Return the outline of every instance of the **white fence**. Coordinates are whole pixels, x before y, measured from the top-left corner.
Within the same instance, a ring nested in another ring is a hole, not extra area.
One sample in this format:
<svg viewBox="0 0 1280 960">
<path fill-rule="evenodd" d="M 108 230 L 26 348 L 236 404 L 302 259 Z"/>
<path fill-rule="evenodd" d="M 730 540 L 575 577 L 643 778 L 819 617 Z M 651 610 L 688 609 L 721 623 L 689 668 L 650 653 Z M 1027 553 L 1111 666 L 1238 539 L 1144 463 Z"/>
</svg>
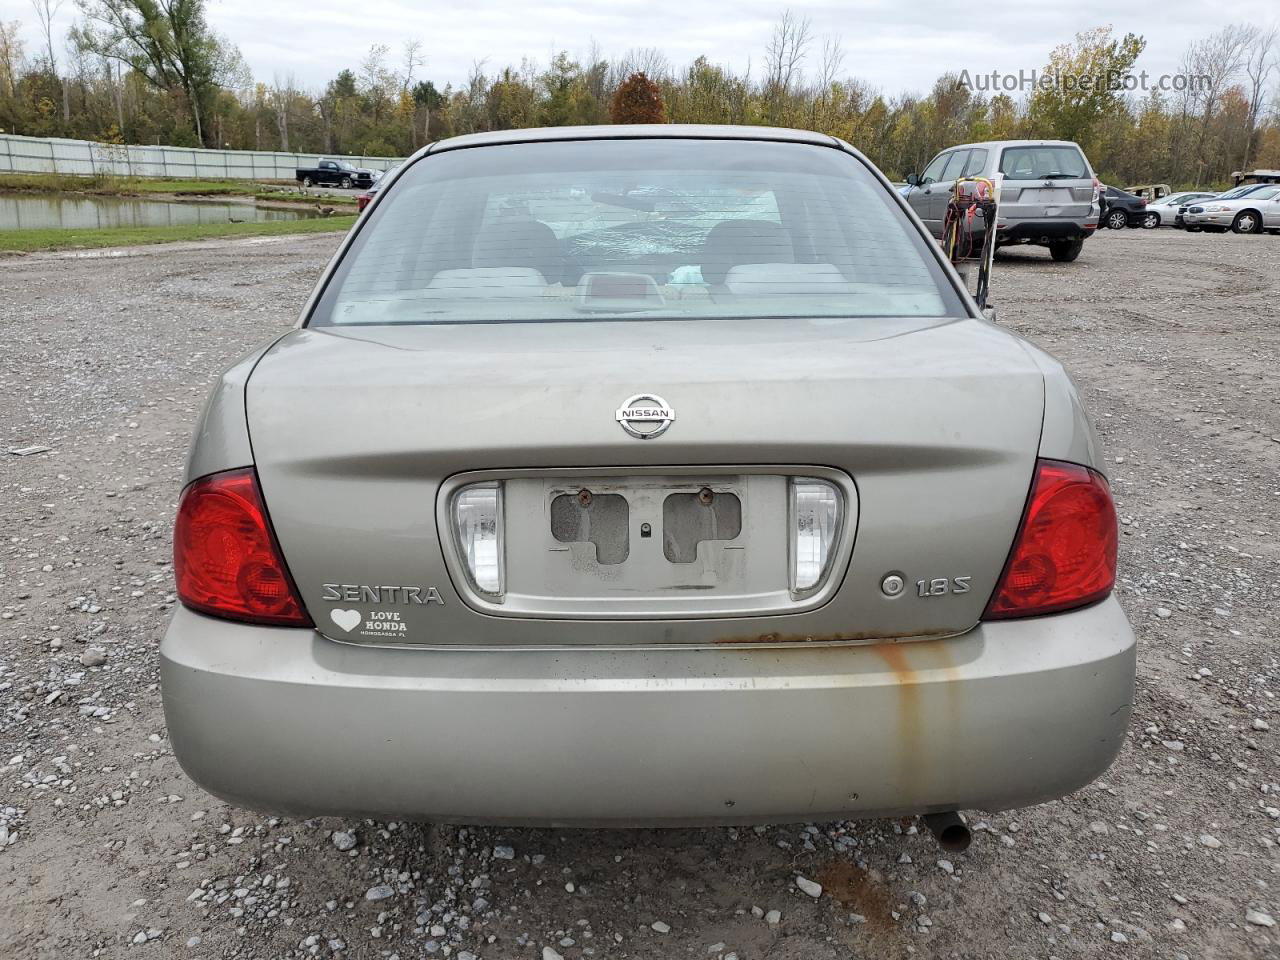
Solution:
<svg viewBox="0 0 1280 960">
<path fill-rule="evenodd" d="M 292 180 L 298 167 L 314 167 L 323 155 L 254 151 L 232 151 L 164 146 L 121 145 L 70 139 L 26 137 L 0 134 L 0 173 L 43 173 L 178 178 Z M 382 170 L 400 162 L 402 158 L 342 156 L 330 155 L 330 159 L 344 159 L 359 167 Z"/>
</svg>

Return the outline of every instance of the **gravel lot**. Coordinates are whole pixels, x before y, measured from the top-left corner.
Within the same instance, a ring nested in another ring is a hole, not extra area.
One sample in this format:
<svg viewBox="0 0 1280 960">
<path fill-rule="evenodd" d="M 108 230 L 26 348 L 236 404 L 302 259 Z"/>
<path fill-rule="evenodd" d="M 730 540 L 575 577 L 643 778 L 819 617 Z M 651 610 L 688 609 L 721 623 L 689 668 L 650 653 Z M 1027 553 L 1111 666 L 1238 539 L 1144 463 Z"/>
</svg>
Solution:
<svg viewBox="0 0 1280 960">
<path fill-rule="evenodd" d="M 0 914 L 0 957 L 263 957 L 646 958 L 1051 957 L 1220 958 L 1280 956 L 1280 791 L 1277 632 L 1280 616 L 1280 238 L 1128 230 L 1091 240 L 1077 264 L 1054 265 L 1042 250 L 1002 256 L 993 284 L 1002 322 L 1050 348 L 1077 377 L 1103 437 L 1123 524 L 1120 595 L 1141 639 L 1137 704 L 1127 746 L 1104 780 L 1059 803 L 996 815 L 977 814 L 974 847 L 948 860 L 909 820 L 760 828 L 622 832 L 435 828 L 414 824 L 274 819 L 233 809 L 204 794 L 182 775 L 169 749 L 158 696 L 156 650 L 174 601 L 169 534 L 190 430 L 212 378 L 227 363 L 290 324 L 337 236 L 204 243 L 107 254 L 0 259 Z M 816 899 L 799 888 L 798 876 L 823 885 Z M 50 450 L 19 457 L 6 451 L 38 445 Z"/>
</svg>

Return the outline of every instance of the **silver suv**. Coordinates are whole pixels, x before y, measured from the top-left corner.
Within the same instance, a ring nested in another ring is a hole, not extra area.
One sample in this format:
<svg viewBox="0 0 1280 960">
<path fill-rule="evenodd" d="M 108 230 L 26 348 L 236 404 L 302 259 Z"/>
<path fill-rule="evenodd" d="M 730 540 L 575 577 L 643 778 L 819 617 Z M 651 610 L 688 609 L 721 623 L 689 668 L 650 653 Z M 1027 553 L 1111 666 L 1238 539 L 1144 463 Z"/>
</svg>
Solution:
<svg viewBox="0 0 1280 960">
<path fill-rule="evenodd" d="M 920 174 L 907 177 L 906 200 L 936 238 L 941 238 L 946 210 L 956 179 L 967 177 L 994 179 L 1001 174 L 998 245 L 1029 244 L 1047 246 L 1055 261 L 1068 262 L 1076 260 L 1086 239 L 1094 234 L 1099 221 L 1098 182 L 1083 151 L 1073 141 L 1011 140 L 968 144 L 948 148 L 937 155 Z"/>
</svg>

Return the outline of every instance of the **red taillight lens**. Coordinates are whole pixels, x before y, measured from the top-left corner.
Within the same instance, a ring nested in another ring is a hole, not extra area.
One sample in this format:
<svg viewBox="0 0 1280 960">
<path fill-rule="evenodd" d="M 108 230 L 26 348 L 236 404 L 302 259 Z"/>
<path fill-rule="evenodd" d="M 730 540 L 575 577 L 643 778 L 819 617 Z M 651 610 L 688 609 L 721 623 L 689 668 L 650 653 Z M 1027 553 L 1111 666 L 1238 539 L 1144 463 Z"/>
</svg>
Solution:
<svg viewBox="0 0 1280 960">
<path fill-rule="evenodd" d="M 1116 518 L 1108 484 L 1100 474 L 1077 464 L 1039 459 L 1034 482 L 1019 532 L 996 590 L 984 614 L 984 620 L 1044 615 L 1090 604 L 1106 597 L 1114 587 L 1118 542 Z"/>
<path fill-rule="evenodd" d="M 178 596 L 187 607 L 213 615 L 264 624 L 311 626 L 271 531 L 253 468 L 217 473 L 196 481 L 185 489 L 180 500 L 174 534 L 174 563 Z"/>
</svg>

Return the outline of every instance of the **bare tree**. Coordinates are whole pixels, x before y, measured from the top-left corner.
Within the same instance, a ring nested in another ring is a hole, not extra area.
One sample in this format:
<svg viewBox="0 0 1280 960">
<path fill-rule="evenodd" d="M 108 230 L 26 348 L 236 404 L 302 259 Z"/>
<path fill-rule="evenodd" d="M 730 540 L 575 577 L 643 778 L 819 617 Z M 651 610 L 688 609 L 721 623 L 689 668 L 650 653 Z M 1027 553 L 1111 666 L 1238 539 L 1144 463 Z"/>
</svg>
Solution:
<svg viewBox="0 0 1280 960">
<path fill-rule="evenodd" d="M 605 58 L 598 42 L 592 37 L 584 62 L 584 80 L 591 95 L 600 104 L 606 103 L 617 85 L 611 74 L 611 66 Z"/>
<path fill-rule="evenodd" d="M 374 123 L 382 122 L 384 108 L 388 98 L 395 89 L 396 81 L 394 74 L 387 67 L 386 59 L 390 48 L 384 44 L 373 44 L 360 65 L 360 77 L 363 82 L 363 90 L 372 105 Z"/>
<path fill-rule="evenodd" d="M 845 56 L 840 37 L 829 37 L 824 40 L 823 49 L 817 80 L 824 97 L 836 81 L 843 68 Z"/>
<path fill-rule="evenodd" d="M 1246 92 L 1248 104 L 1244 150 L 1241 165 L 1242 170 L 1247 169 L 1252 155 L 1258 124 L 1266 99 L 1268 82 L 1272 74 L 1280 71 L 1280 59 L 1277 48 L 1277 40 L 1280 35 L 1280 28 L 1274 27 L 1266 30 L 1254 27 L 1254 35 L 1246 50 L 1244 68 L 1247 77 Z"/>
<path fill-rule="evenodd" d="M 487 105 L 487 94 L 491 83 L 484 73 L 486 60 L 474 61 L 466 83 L 465 92 L 455 101 L 458 105 L 457 131 L 461 133 L 479 132 L 486 129 Z"/>
<path fill-rule="evenodd" d="M 1232 24 L 1213 34 L 1192 43 L 1183 61 L 1183 70 L 1198 82 L 1187 84 L 1191 103 L 1202 118 L 1209 118 L 1216 109 L 1222 96 L 1239 73 L 1248 48 L 1253 39 L 1255 28 L 1241 24 Z"/>
<path fill-rule="evenodd" d="M 282 82 L 279 75 L 275 75 L 273 84 L 269 92 L 269 97 L 274 113 L 280 140 L 280 151 L 285 152 L 290 152 L 289 137 L 289 121 L 293 102 L 297 93 L 294 74 L 289 73 Z"/>
<path fill-rule="evenodd" d="M 765 52 L 765 94 L 770 106 L 771 120 L 780 121 L 785 102 L 790 98 L 801 76 L 801 68 L 811 41 L 811 26 L 807 17 L 798 18 L 788 9 L 775 26 Z"/>
<path fill-rule="evenodd" d="M 839 37 L 827 37 L 823 43 L 822 57 L 819 66 L 816 81 L 817 88 L 812 98 L 814 127 L 825 132 L 831 132 L 836 120 L 837 105 L 833 103 L 833 90 L 840 72 L 843 68 L 844 54 Z"/>
<path fill-rule="evenodd" d="M 124 104 L 123 100 L 124 88 L 122 66 L 118 61 L 102 58 L 103 66 L 111 87 L 117 120 L 117 129 L 121 137 L 124 137 L 125 127 Z"/>
<path fill-rule="evenodd" d="M 386 65 L 386 59 L 390 49 L 387 44 L 373 44 L 369 49 L 360 65 L 360 76 L 366 92 L 385 92 L 392 75 Z"/>
<path fill-rule="evenodd" d="M 672 70 L 669 60 L 660 49 L 652 47 L 630 49 L 613 67 L 613 85 L 616 86 L 629 76 L 636 73 L 643 73 L 656 83 L 662 83 L 670 78 Z"/>
<path fill-rule="evenodd" d="M 57 76 L 57 61 L 54 50 L 53 35 L 53 22 L 63 4 L 63 0 L 30 0 L 37 16 L 45 43 L 45 52 L 51 72 Z"/>
<path fill-rule="evenodd" d="M 18 74 L 24 63 L 23 43 L 18 35 L 22 23 L 16 20 L 6 23 L 0 20 L 0 87 L 10 99 L 15 95 Z"/>
<path fill-rule="evenodd" d="M 1183 58 L 1181 71 L 1191 79 L 1183 93 L 1182 110 L 1184 117 L 1196 116 L 1196 132 L 1192 159 L 1196 164 L 1195 181 L 1198 185 L 1206 167 L 1207 144 L 1212 122 L 1224 95 L 1238 76 L 1255 28 L 1240 24 L 1232 24 L 1215 33 L 1192 43 Z"/>
<path fill-rule="evenodd" d="M 403 48 L 403 67 L 401 77 L 401 94 L 410 92 L 413 82 L 415 69 L 425 63 L 425 58 L 422 53 L 422 40 L 415 38 L 410 38 L 405 41 Z"/>
<path fill-rule="evenodd" d="M 50 73 L 58 79 L 61 90 L 63 118 L 64 124 L 70 120 L 70 108 L 68 84 L 59 75 L 53 40 L 53 22 L 65 0 L 31 0 L 45 41 L 45 49 Z"/>
<path fill-rule="evenodd" d="M 797 18 L 788 9 L 774 29 L 766 50 L 766 84 L 784 94 L 790 93 L 797 79 L 811 41 L 811 26 L 807 17 Z"/>
</svg>

